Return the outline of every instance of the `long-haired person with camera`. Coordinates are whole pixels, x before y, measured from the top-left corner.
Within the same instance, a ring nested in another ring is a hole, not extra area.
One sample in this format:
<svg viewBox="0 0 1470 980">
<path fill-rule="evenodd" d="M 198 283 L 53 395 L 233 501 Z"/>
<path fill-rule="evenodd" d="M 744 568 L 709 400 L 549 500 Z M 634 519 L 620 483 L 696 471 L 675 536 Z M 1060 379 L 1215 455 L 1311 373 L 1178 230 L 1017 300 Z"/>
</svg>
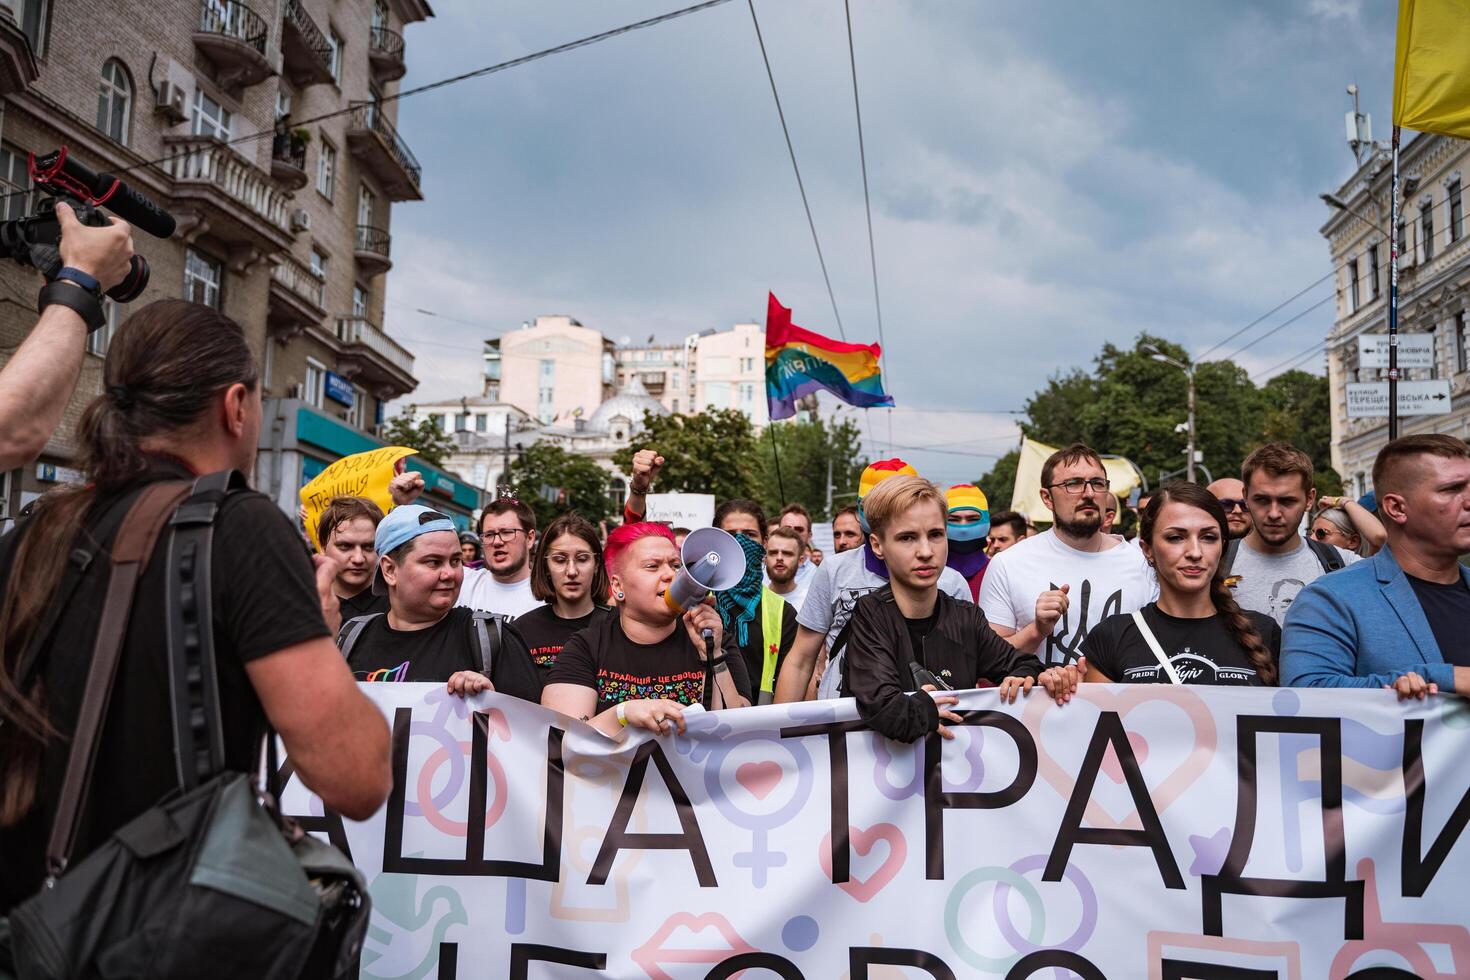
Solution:
<svg viewBox="0 0 1470 980">
<path fill-rule="evenodd" d="M 142 307 L 121 326 L 104 362 L 105 393 L 90 402 L 78 427 L 86 482 L 50 492 L 0 545 L 0 915 L 9 914 L 18 957 L 24 930 L 49 921 L 45 901 L 58 901 L 106 873 L 89 855 L 125 863 L 141 848 L 163 863 L 179 842 L 160 832 L 183 812 L 167 809 L 192 782 L 202 789 L 257 770 L 267 723 L 283 739 L 294 774 L 338 814 L 364 820 L 379 808 L 390 790 L 389 741 L 384 717 L 360 692 L 332 641 L 339 614 L 332 590 L 333 566 L 323 558 L 317 571 L 290 522 L 267 496 L 247 490 L 238 474 L 253 468 L 262 411 L 258 367 L 237 323 L 206 306 L 165 299 Z M 93 928 L 88 943 L 132 929 L 108 948 L 54 947 L 77 960 L 50 975 L 93 975 L 104 956 L 121 975 L 201 975 L 204 968 L 179 961 L 200 942 L 194 925 L 178 934 L 155 923 L 160 911 L 180 920 L 217 907 L 220 891 L 201 892 L 182 883 L 141 900 L 127 878 L 81 918 Z M 227 937 L 208 970 L 213 977 L 302 975 L 307 968 L 287 957 L 290 928 L 276 928 L 271 943 L 256 943 L 259 915 L 235 904 L 212 924 Z M 85 751 L 93 764 L 76 783 L 73 753 Z M 154 512 L 151 546 L 137 516 Z M 114 602 L 120 583 L 132 589 L 130 603 Z M 237 826 L 231 848 L 251 846 Z M 306 875 L 289 887 L 312 890 Z"/>
<path fill-rule="evenodd" d="M 1220 572 L 1222 555 L 1229 539 L 1229 521 L 1221 503 L 1206 489 L 1192 483 L 1170 483 L 1153 496 L 1140 515 L 1139 545 L 1158 578 L 1159 598 L 1133 613 L 1104 617 L 1082 642 L 1088 668 L 1085 680 L 1092 682 L 1245 685 L 1277 685 L 1281 633 L 1272 617 L 1240 609 Z"/>
</svg>

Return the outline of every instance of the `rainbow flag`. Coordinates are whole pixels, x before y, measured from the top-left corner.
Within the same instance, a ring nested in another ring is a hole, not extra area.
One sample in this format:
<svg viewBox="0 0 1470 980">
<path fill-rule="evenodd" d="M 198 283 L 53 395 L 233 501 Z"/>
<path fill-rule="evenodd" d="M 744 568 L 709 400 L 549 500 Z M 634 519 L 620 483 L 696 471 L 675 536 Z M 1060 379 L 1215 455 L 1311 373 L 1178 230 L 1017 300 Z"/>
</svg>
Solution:
<svg viewBox="0 0 1470 980">
<path fill-rule="evenodd" d="M 861 345 L 834 340 L 792 324 L 790 309 L 783 307 L 772 293 L 768 295 L 765 354 L 767 395 L 770 419 L 777 420 L 794 416 L 796 400 L 818 389 L 825 389 L 848 404 L 860 407 L 892 406 L 895 402 L 884 390 L 878 360 L 882 349 L 876 344 Z"/>
</svg>

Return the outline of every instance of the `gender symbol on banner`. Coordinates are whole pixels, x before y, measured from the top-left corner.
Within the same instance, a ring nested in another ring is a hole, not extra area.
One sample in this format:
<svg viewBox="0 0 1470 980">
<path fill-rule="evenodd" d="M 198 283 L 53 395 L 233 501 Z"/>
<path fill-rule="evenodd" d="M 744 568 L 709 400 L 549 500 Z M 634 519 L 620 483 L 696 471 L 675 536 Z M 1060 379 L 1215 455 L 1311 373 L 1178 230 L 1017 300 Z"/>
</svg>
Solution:
<svg viewBox="0 0 1470 980">
<path fill-rule="evenodd" d="M 449 836 L 466 837 L 469 823 L 445 817 L 443 810 L 458 794 L 463 784 L 472 747 L 471 742 L 454 740 L 445 723 L 452 714 L 464 717 L 469 711 L 463 699 L 441 688 L 424 697 L 426 703 L 441 702 L 432 722 L 411 722 L 409 734 L 429 736 L 440 743 L 420 768 L 414 800 L 405 800 L 404 815 L 424 817 L 436 830 Z M 501 818 L 508 802 L 508 784 L 501 761 L 487 747 L 486 760 L 488 774 L 494 785 L 494 793 L 484 818 L 484 825 L 487 830 Z M 475 715 L 475 723 L 485 725 L 487 734 L 509 743 L 512 737 L 509 723 L 501 709 L 491 709 Z M 446 763 L 450 766 L 449 775 L 439 793 L 433 793 L 434 777 Z"/>
<path fill-rule="evenodd" d="M 721 725 L 711 730 L 708 737 L 695 741 L 688 754 L 692 762 L 703 764 L 706 790 L 711 800 L 728 820 L 752 834 L 751 849 L 733 853 L 733 865 L 751 870 L 753 887 L 765 888 L 770 870 L 788 865 L 787 853 L 769 848 L 769 832 L 791 821 L 809 801 L 814 781 L 813 763 L 806 749 L 798 741 L 782 739 L 777 732 L 759 732 L 730 737 L 731 728 Z M 784 778 L 788 769 L 770 758 L 771 752 L 764 747 L 773 746 L 789 757 L 797 779 Z M 727 763 L 732 771 L 734 787 L 726 785 Z M 747 810 L 736 802 L 748 798 L 756 804 Z M 782 804 L 781 794 L 791 794 Z"/>
<path fill-rule="evenodd" d="M 1448 980 L 1465 976 L 1470 969 L 1470 931 L 1463 926 L 1428 923 L 1384 922 L 1376 885 L 1375 865 L 1373 859 L 1363 858 L 1356 866 L 1359 877 L 1366 883 L 1366 890 L 1362 939 L 1345 941 L 1332 961 L 1329 980 L 1344 980 L 1361 974 L 1352 971 L 1355 965 L 1370 952 L 1387 951 L 1409 964 L 1413 971 L 1410 975 L 1425 980 Z M 1449 973 L 1437 969 L 1425 946 L 1445 947 L 1450 952 L 1452 965 Z"/>
<path fill-rule="evenodd" d="M 1079 953 L 1091 937 L 1096 927 L 1099 909 L 1095 889 L 1077 864 L 1070 861 L 1063 876 L 1076 887 L 1081 910 L 1079 923 L 1075 931 L 1064 940 L 1053 942 L 1044 941 L 1040 943 L 1029 941 L 1019 933 L 1010 917 L 1008 901 L 1011 887 L 1005 880 L 996 883 L 993 900 L 995 921 L 1005 939 L 1017 952 L 1025 954 L 1047 949 L 1058 949 Z M 1032 855 L 1010 864 L 1009 869 L 1024 878 L 1026 872 L 1044 868 L 1048 855 Z"/>
<path fill-rule="evenodd" d="M 997 958 L 985 955 L 973 947 L 960 926 L 960 911 L 965 897 L 975 888 L 986 883 L 996 883 L 997 890 L 1002 884 L 1015 888 L 1028 906 L 1029 923 L 1025 940 L 1033 948 L 1042 941 L 1045 932 L 1046 912 L 1044 904 L 1036 888 L 1020 874 L 1010 868 L 993 866 L 974 869 L 961 878 L 951 891 L 945 906 L 945 931 L 951 946 L 964 961 L 976 970 L 994 974 L 1005 974 L 1021 954 Z"/>
</svg>

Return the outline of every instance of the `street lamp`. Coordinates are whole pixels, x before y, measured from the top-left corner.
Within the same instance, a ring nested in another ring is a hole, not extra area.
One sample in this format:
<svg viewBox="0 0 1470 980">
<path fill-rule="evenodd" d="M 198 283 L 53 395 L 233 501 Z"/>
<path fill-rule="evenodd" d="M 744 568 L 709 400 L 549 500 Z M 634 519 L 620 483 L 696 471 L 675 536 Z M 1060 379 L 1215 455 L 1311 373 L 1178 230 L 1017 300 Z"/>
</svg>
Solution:
<svg viewBox="0 0 1470 980">
<path fill-rule="evenodd" d="M 1143 349 L 1151 353 L 1151 359 L 1176 367 L 1184 372 L 1188 380 L 1187 417 L 1188 436 L 1186 478 L 1191 483 L 1195 482 L 1196 474 L 1196 408 L 1195 365 L 1183 363 L 1164 353 L 1152 344 L 1144 344 Z"/>
</svg>

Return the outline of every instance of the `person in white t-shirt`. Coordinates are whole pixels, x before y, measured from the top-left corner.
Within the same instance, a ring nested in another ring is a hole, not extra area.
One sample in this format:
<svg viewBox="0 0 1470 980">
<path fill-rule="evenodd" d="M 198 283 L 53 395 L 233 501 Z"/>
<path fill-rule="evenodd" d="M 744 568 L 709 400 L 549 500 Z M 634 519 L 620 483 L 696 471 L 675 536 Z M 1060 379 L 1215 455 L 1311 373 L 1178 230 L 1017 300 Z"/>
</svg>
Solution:
<svg viewBox="0 0 1470 980">
<path fill-rule="evenodd" d="M 465 568 L 462 587 L 455 605 L 496 613 L 512 619 L 546 604 L 534 597 L 530 584 L 530 556 L 536 540 L 535 514 L 527 505 L 513 498 L 501 497 L 487 506 L 480 516 L 479 533 L 485 552 L 484 568 Z"/>
<path fill-rule="evenodd" d="M 798 614 L 805 599 L 810 583 L 810 576 L 805 585 L 799 580 L 797 573 L 804 544 L 798 532 L 789 527 L 779 526 L 768 534 L 766 544 L 765 573 L 768 588 L 784 599 Z"/>
<path fill-rule="evenodd" d="M 1106 616 L 1131 613 L 1157 597 L 1157 581 L 1141 550 L 1102 530 L 1110 485 L 1099 454 L 1083 444 L 1075 444 L 1053 454 L 1042 467 L 1041 498 L 1053 512 L 1053 528 L 1006 549 L 990 560 L 978 601 L 992 628 L 1020 649 L 1035 652 L 1045 665 L 1063 665 L 1077 661 L 1085 634 Z"/>
<path fill-rule="evenodd" d="M 812 522 L 809 512 L 799 503 L 792 503 L 785 506 L 779 515 L 778 526 L 792 530 L 799 536 L 803 547 L 799 550 L 794 581 L 803 594 L 809 589 L 812 578 L 820 564 L 809 560 L 807 553 L 811 543 Z M 799 610 L 799 603 L 794 603 Z"/>
</svg>

